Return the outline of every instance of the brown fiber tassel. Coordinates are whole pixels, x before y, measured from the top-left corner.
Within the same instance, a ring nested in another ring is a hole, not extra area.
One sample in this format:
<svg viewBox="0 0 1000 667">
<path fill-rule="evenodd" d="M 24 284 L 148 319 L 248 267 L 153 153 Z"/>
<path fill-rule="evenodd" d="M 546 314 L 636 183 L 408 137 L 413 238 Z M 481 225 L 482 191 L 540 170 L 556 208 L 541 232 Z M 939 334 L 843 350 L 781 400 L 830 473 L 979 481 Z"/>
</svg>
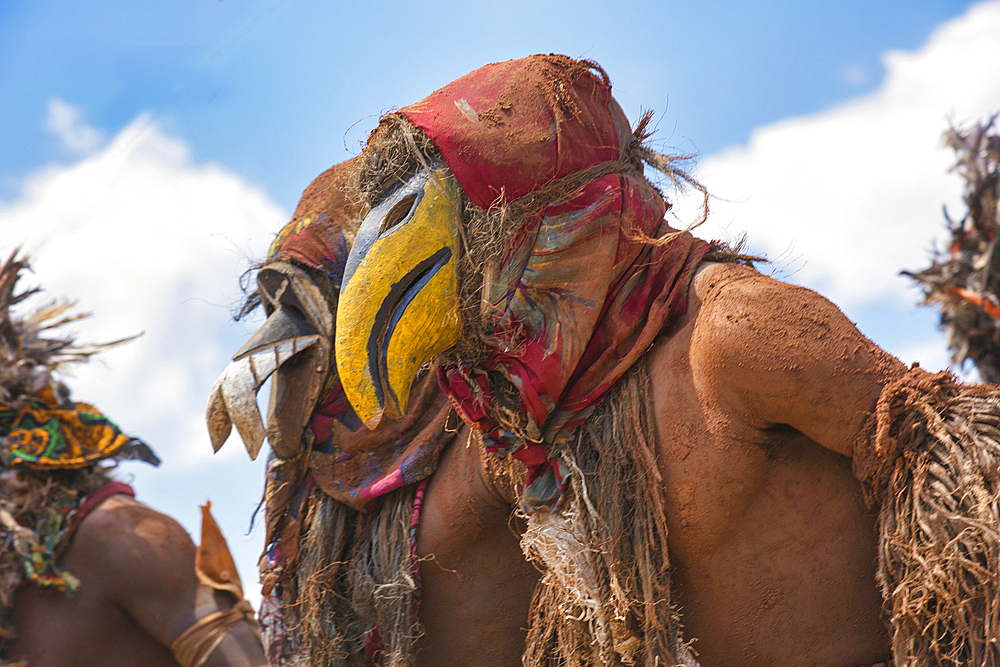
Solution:
<svg viewBox="0 0 1000 667">
<path fill-rule="evenodd" d="M 869 504 L 879 508 L 880 545 L 877 576 L 891 623 L 894 662 L 897 667 L 921 667 L 925 665 L 984 666 L 1000 665 L 1000 648 L 995 641 L 1000 635 L 1000 386 L 960 384 L 950 373 L 927 373 L 916 366 L 884 388 L 863 438 L 855 446 L 854 474 L 862 481 Z"/>
<path fill-rule="evenodd" d="M 528 529 L 522 539 L 522 550 L 546 569 L 533 598 L 524 667 L 673 666 L 698 667 L 691 649 L 682 639 L 679 614 L 671 601 L 671 577 L 662 481 L 656 462 L 648 399 L 649 393 L 648 357 L 643 358 L 611 391 L 596 412 L 589 418 L 574 446 L 561 453 L 573 477 L 559 511 L 549 514 L 535 513 L 528 517 Z"/>
</svg>

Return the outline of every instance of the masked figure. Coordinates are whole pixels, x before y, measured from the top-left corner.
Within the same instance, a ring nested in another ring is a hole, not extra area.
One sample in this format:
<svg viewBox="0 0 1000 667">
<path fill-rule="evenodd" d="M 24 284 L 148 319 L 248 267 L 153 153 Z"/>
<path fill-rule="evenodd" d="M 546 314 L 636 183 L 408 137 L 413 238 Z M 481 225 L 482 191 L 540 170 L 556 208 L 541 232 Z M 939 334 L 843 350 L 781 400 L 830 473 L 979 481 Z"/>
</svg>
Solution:
<svg viewBox="0 0 1000 667">
<path fill-rule="evenodd" d="M 260 564 L 265 601 L 261 621 L 272 665 L 410 665 L 418 648 L 436 640 L 446 644 L 467 624 L 502 636 L 489 642 L 494 658 L 504 641 L 515 658 L 523 649 L 528 601 L 483 595 L 480 615 L 491 624 L 473 622 L 472 605 L 465 605 L 462 622 L 438 632 L 436 606 L 455 607 L 439 600 L 443 587 L 434 583 L 443 575 L 436 561 L 430 567 L 428 596 L 421 584 L 425 568 L 419 561 L 417 528 L 428 504 L 432 522 L 454 508 L 459 516 L 448 522 L 454 554 L 446 578 L 466 569 L 473 575 L 483 567 L 476 560 L 490 560 L 492 570 L 503 572 L 505 591 L 517 590 L 529 597 L 538 574 L 522 557 L 514 534 L 503 529 L 510 518 L 511 504 L 498 505 L 483 489 L 482 498 L 469 497 L 464 482 L 453 495 L 436 483 L 428 494 L 428 477 L 440 467 L 446 478 L 478 474 L 480 461 L 452 409 L 432 372 L 418 373 L 405 413 L 368 431 L 346 399 L 333 359 L 334 325 L 345 262 L 362 214 L 344 194 L 350 162 L 329 169 L 308 187 L 291 222 L 281 230 L 257 272 L 257 286 L 244 311 L 263 305 L 268 318 L 219 378 L 207 409 L 212 442 L 220 448 L 235 425 L 251 455 L 256 456 L 266 435 L 271 447 L 265 489 L 267 538 Z M 257 410 L 255 396 L 269 377 L 272 385 L 266 428 Z M 455 525 L 485 521 L 494 529 L 478 540 Z M 466 632 L 461 641 L 475 641 Z"/>
<path fill-rule="evenodd" d="M 644 165 L 660 170 L 676 183 L 688 180 L 672 161 L 644 146 L 646 118 L 632 131 L 598 65 L 558 56 L 535 56 L 485 66 L 383 119 L 350 169 L 348 188 L 367 208 L 344 267 L 334 334 L 338 378 L 359 422 L 374 430 L 407 414 L 428 367 L 484 451 L 523 476 L 519 502 L 528 519 L 521 546 L 544 572 L 532 604 L 524 664 L 872 665 L 998 664 L 997 572 L 1000 558 L 995 390 L 961 385 L 949 376 L 907 368 L 862 336 L 833 305 L 812 292 L 766 278 L 729 250 L 667 227 L 665 198 L 645 177 Z"/>
<path fill-rule="evenodd" d="M 21 317 L 11 309 L 39 289 L 14 294 L 16 283 L 27 262 L 14 254 L 0 268 L 0 623 L 0 664 L 36 667 L 78 665 L 133 665 L 138 666 L 265 665 L 263 650 L 250 605 L 243 599 L 241 583 L 224 539 L 205 504 L 201 545 L 198 550 L 179 523 L 134 500 L 134 490 L 113 477 L 114 462 L 136 458 L 157 466 L 161 462 L 144 442 L 128 436 L 92 405 L 71 401 L 68 388 L 53 376 L 67 364 L 82 361 L 112 345 L 76 345 L 71 337 L 46 338 L 52 329 L 80 318 L 67 312 L 73 304 L 55 303 Z"/>
</svg>

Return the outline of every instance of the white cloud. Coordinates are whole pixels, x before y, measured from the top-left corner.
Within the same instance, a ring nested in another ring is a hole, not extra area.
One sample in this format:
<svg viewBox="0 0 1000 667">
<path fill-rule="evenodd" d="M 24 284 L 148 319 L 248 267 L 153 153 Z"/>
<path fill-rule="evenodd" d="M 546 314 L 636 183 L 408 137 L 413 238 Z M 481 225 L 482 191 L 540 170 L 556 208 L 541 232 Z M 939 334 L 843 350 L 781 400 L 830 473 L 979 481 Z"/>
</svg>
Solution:
<svg viewBox="0 0 1000 667">
<path fill-rule="evenodd" d="M 72 153 L 80 155 L 87 155 L 97 150 L 104 141 L 104 134 L 97 129 L 86 125 L 83 121 L 83 115 L 79 109 L 57 98 L 48 100 L 48 115 L 45 121 L 44 126 L 47 131 L 60 139 L 64 147 Z"/>
<path fill-rule="evenodd" d="M 779 266 L 779 276 L 818 289 L 847 310 L 869 308 L 880 302 L 913 303 L 916 295 L 898 271 L 926 267 L 934 240 L 945 236 L 941 205 L 945 203 L 954 214 L 962 214 L 960 178 L 948 172 L 954 157 L 940 146 L 940 137 L 950 118 L 959 124 L 984 118 L 1000 108 L 1000 1 L 975 4 L 965 15 L 939 27 L 920 50 L 908 53 L 892 52 L 885 55 L 887 77 L 877 91 L 823 113 L 781 121 L 755 130 L 747 144 L 704 158 L 697 172 L 702 181 L 716 197 L 711 220 L 700 231 L 702 236 L 732 239 L 747 231 L 752 249 L 765 252 Z"/>
<path fill-rule="evenodd" d="M 210 385 L 253 328 L 231 323 L 230 307 L 240 299 L 238 280 L 250 260 L 261 258 L 272 235 L 289 218 L 264 192 L 219 166 L 194 163 L 185 142 L 166 134 L 148 115 L 140 116 L 102 147 L 99 133 L 83 124 L 79 110 L 54 99 L 46 123 L 72 151 L 88 154 L 70 166 L 51 166 L 30 176 L 14 202 L 0 202 L 0 227 L 3 231 L 4 256 L 20 243 L 31 256 L 34 273 L 23 278 L 22 286 L 41 285 L 45 291 L 33 300 L 68 298 L 77 300 L 79 310 L 94 313 L 91 318 L 71 325 L 82 342 L 103 342 L 144 332 L 140 339 L 100 355 L 95 361 L 77 368 L 68 382 L 76 399 L 93 403 L 127 431 L 148 441 L 165 461 L 160 471 L 129 464 L 141 499 L 181 520 L 194 533 L 198 526 L 197 505 L 210 495 L 247 581 L 256 582 L 255 565 L 261 539 L 239 537 L 259 497 L 263 479 L 261 463 L 248 464 L 238 438 L 213 458 L 203 417 Z"/>
<path fill-rule="evenodd" d="M 176 462 L 185 464 L 209 456 L 201 416 L 208 389 L 233 349 L 234 330 L 229 320 L 230 307 L 239 299 L 238 280 L 249 259 L 262 257 L 269 239 L 287 217 L 263 192 L 216 165 L 195 165 L 184 142 L 167 135 L 147 116 L 141 116 L 116 135 L 104 149 L 68 167 L 51 167 L 29 179 L 19 200 L 0 206 L 0 226 L 9 245 L 22 243 L 31 256 L 35 276 L 51 299 L 61 295 L 79 300 L 81 309 L 95 314 L 78 326 L 81 340 L 109 340 L 144 332 L 139 340 L 103 355 L 102 362 L 77 369 L 74 392 L 98 404 L 129 406 L 117 419 L 140 435 L 168 431 L 183 437 L 171 451 Z M 65 117 L 79 118 L 78 112 L 62 102 L 52 105 Z M 68 134 L 74 137 L 86 135 L 88 128 L 77 125 Z"/>
</svg>

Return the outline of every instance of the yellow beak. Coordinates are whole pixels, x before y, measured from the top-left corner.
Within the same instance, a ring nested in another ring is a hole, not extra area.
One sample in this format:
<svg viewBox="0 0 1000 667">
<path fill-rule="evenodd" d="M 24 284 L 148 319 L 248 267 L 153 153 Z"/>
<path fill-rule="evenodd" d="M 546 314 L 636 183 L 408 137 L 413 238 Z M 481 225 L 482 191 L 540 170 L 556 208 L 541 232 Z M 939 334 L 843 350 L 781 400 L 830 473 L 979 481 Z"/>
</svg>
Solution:
<svg viewBox="0 0 1000 667">
<path fill-rule="evenodd" d="M 374 429 L 384 416 L 399 421 L 407 410 L 411 385 L 420 367 L 458 342 L 461 326 L 456 270 L 460 208 L 458 186 L 445 167 L 426 168 L 409 177 L 372 209 L 361 225 L 346 264 L 337 316 L 335 361 L 347 397 L 368 428 Z"/>
</svg>

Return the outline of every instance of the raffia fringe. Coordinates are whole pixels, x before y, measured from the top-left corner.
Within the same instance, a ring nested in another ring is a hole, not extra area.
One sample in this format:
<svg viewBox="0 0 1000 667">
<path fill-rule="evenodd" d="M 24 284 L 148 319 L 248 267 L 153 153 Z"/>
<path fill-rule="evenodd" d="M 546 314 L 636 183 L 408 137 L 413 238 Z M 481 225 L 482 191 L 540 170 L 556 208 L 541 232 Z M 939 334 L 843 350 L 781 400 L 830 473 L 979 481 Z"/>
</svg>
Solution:
<svg viewBox="0 0 1000 667">
<path fill-rule="evenodd" d="M 409 527 L 413 509 L 414 487 L 410 485 L 380 498 L 370 513 L 359 512 L 315 490 L 301 542 L 302 561 L 297 572 L 297 596 L 283 602 L 283 611 L 299 653 L 297 659 L 314 667 L 348 667 L 363 663 L 371 628 L 378 627 L 382 667 L 412 667 L 417 643 L 423 631 L 418 621 L 410 546 Z"/>
<path fill-rule="evenodd" d="M 863 438 L 856 445 L 854 467 L 870 505 L 879 507 L 880 544 L 877 576 L 892 629 L 893 656 L 896 667 L 1000 665 L 1000 496 L 1000 387 L 961 385 L 950 373 L 928 373 L 915 367 L 883 389 Z"/>
<path fill-rule="evenodd" d="M 697 667 L 697 663 L 687 646 L 680 641 L 679 627 L 675 627 L 676 641 L 671 648 L 673 657 L 669 663 L 651 656 L 652 662 L 643 659 L 644 643 L 629 627 L 631 601 L 620 588 L 610 596 L 603 592 L 598 571 L 600 563 L 591 544 L 594 536 L 586 534 L 584 512 L 592 512 L 593 508 L 583 509 L 579 500 L 583 492 L 578 478 L 574 478 L 571 491 L 573 498 L 561 513 L 535 513 L 528 518 L 528 529 L 522 537 L 522 548 L 526 554 L 545 565 L 546 571 L 536 591 L 532 606 L 532 623 L 529 633 L 524 663 L 530 667 L 555 664 L 573 667 L 646 664 Z"/>
<path fill-rule="evenodd" d="M 655 464 L 648 411 L 648 372 L 642 361 L 614 389 L 585 426 L 576 445 L 560 453 L 571 473 L 569 487 L 558 512 L 531 514 L 520 546 L 528 558 L 540 563 L 545 571 L 533 598 L 524 662 L 525 667 L 671 666 L 698 667 L 692 651 L 682 638 L 679 614 L 671 603 L 669 558 L 666 547 L 667 528 L 662 495 L 662 482 Z"/>
</svg>

